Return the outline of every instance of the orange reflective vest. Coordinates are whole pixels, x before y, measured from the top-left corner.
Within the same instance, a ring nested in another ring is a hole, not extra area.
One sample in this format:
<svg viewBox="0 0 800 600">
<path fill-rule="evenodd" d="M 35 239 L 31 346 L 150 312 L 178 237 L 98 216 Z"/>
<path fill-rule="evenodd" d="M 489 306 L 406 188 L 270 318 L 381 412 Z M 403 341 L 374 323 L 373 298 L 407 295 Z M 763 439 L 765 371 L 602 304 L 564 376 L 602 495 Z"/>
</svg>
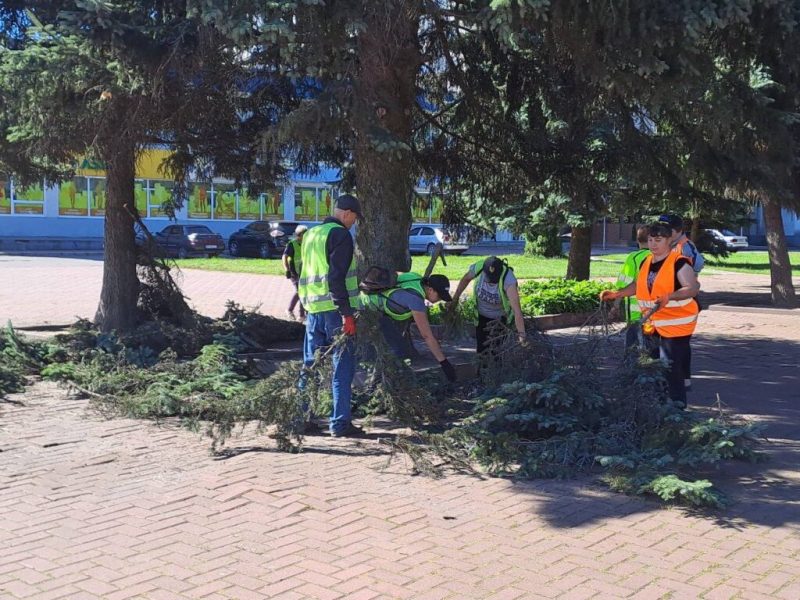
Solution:
<svg viewBox="0 0 800 600">
<path fill-rule="evenodd" d="M 649 318 L 659 335 L 669 338 L 687 336 L 694 332 L 699 311 L 697 303 L 694 298 L 679 300 L 670 300 L 666 306 L 662 306 Z M 636 287 L 636 297 L 642 313 L 654 309 L 658 298 L 675 291 L 675 264 L 680 255 L 671 251 L 664 260 L 663 264 L 656 276 L 652 289 L 648 289 L 647 283 L 650 266 L 653 259 L 652 255 L 648 256 L 643 262 L 638 275 Z"/>
</svg>

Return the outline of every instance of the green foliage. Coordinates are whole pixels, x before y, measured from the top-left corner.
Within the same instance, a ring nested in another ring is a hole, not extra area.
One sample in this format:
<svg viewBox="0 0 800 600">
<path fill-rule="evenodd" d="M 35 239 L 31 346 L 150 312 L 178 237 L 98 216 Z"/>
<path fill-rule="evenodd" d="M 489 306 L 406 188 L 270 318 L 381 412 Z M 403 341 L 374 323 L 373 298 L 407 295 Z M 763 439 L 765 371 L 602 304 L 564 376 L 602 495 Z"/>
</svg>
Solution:
<svg viewBox="0 0 800 600">
<path fill-rule="evenodd" d="M 594 312 L 599 306 L 599 292 L 604 289 L 609 289 L 613 286 L 607 282 L 589 281 L 580 281 L 559 279 L 525 282 L 520 287 L 520 297 L 521 307 L 524 315 L 530 317 L 548 314 Z"/>
<path fill-rule="evenodd" d="M 558 235 L 558 228 L 552 227 L 547 230 L 542 232 L 526 234 L 526 241 L 524 251 L 524 255 L 535 256 L 542 256 L 547 258 L 560 257 L 562 254 L 562 246 L 561 241 Z"/>
<path fill-rule="evenodd" d="M 445 433 L 425 436 L 410 453 L 421 471 L 436 471 L 452 464 L 461 469 L 464 464 L 475 463 L 491 474 L 525 477 L 560 477 L 599 470 L 604 481 L 614 490 L 635 494 L 652 494 L 664 501 L 700 506 L 722 506 L 724 499 L 708 480 L 693 480 L 690 475 L 731 459 L 756 460 L 761 457 L 755 450 L 762 427 L 735 419 L 722 411 L 712 416 L 679 409 L 668 400 L 661 364 L 644 356 L 628 355 L 620 366 L 609 372 L 607 366 L 596 360 L 595 353 L 602 348 L 589 341 L 551 356 L 555 367 L 533 382 L 525 376 L 477 396 L 471 415 Z M 403 440 L 398 449 L 407 449 L 411 440 Z M 540 362 L 548 356 L 542 352 Z"/>
<path fill-rule="evenodd" d="M 42 361 L 45 350 L 42 344 L 27 341 L 21 338 L 9 323 L 5 330 L 0 330 L 0 401 L 8 393 L 21 392 L 24 388 L 27 376 L 34 374 L 38 369 Z"/>
</svg>

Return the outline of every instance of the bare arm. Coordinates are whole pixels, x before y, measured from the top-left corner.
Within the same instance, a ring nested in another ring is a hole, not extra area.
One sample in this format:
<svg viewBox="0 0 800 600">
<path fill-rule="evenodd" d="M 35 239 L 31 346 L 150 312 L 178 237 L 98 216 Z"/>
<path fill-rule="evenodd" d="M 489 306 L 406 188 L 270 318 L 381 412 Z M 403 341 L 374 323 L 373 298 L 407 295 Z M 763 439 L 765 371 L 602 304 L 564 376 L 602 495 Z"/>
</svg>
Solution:
<svg viewBox="0 0 800 600">
<path fill-rule="evenodd" d="M 289 257 L 285 252 L 282 256 L 282 263 L 285 271 L 289 271 L 290 270 L 289 261 Z"/>
<path fill-rule="evenodd" d="M 696 297 L 700 289 L 700 284 L 697 278 L 697 274 L 690 265 L 686 264 L 677 272 L 677 277 L 681 287 L 670 295 L 670 300 L 681 300 Z"/>
<path fill-rule="evenodd" d="M 461 295 L 469 284 L 474 278 L 468 270 L 467 272 L 460 280 L 456 290 L 452 296 L 452 303 L 456 305 Z"/>
<path fill-rule="evenodd" d="M 520 336 L 524 336 L 525 332 L 525 327 L 524 320 L 521 308 L 518 286 L 515 282 L 506 289 L 506 293 L 510 302 L 514 315 L 514 319 L 517 332 Z"/>
<path fill-rule="evenodd" d="M 438 342 L 432 333 L 426 312 L 422 311 L 412 311 L 412 315 L 415 323 L 424 341 L 431 352 L 438 362 L 445 360 L 446 358 Z"/>
</svg>

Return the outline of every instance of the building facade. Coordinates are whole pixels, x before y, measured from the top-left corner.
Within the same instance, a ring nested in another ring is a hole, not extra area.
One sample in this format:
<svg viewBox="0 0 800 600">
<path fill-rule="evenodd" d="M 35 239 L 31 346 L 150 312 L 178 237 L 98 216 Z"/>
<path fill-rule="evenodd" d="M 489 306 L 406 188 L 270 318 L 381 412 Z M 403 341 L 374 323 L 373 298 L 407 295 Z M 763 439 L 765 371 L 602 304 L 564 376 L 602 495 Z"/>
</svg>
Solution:
<svg viewBox="0 0 800 600">
<path fill-rule="evenodd" d="M 256 220 L 288 220 L 311 224 L 319 222 L 331 214 L 338 191 L 339 172 L 335 169 L 323 169 L 316 174 L 291 173 L 288 181 L 258 193 L 236 187 L 232 181 L 218 178 L 209 182 L 187 181 L 188 199 L 175 215 L 177 223 L 205 224 L 226 238 L 249 222 Z M 65 238 L 102 239 L 106 201 L 106 176 L 103 165 L 84 160 L 79 164 L 74 179 L 50 186 L 45 182 L 25 188 L 15 185 L 13 179 L 0 174 L 0 238 Z M 134 196 L 136 208 L 149 229 L 157 232 L 171 223 L 162 206 L 171 197 L 174 181 L 163 172 L 161 166 L 168 153 L 167 149 L 149 149 L 144 152 L 137 164 Z M 442 200 L 420 188 L 411 206 L 413 223 L 438 224 L 441 220 Z"/>
</svg>

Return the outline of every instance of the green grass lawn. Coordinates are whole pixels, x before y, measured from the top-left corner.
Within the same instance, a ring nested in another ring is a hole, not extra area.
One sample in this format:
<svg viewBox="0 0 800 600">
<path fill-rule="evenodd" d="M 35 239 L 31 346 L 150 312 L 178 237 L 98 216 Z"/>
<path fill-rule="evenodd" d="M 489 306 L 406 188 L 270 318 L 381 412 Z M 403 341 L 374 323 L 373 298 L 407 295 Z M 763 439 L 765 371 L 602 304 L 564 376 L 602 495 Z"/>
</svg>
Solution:
<svg viewBox="0 0 800 600">
<path fill-rule="evenodd" d="M 184 269 L 198 269 L 216 271 L 278 275 L 284 275 L 280 259 L 233 258 L 218 257 L 210 259 L 196 258 L 177 260 L 178 265 Z M 563 277 L 566 272 L 567 258 L 556 258 L 550 259 L 517 255 L 508 255 L 504 257 L 514 269 L 516 276 L 520 279 Z M 706 272 L 721 271 L 729 271 L 760 274 L 769 274 L 769 265 L 766 251 L 732 253 L 728 258 L 722 259 L 706 256 Z M 592 258 L 591 267 L 591 277 L 617 277 L 626 254 L 612 254 Z M 446 268 L 439 262 L 434 272 L 445 274 L 452 280 L 458 280 L 467 270 L 470 265 L 482 257 L 472 256 L 448 256 Z M 428 256 L 413 256 L 412 271 L 423 273 L 429 261 Z M 790 252 L 790 260 L 796 271 L 800 269 L 800 252 Z"/>
<path fill-rule="evenodd" d="M 217 258 L 195 258 L 176 260 L 177 264 L 183 269 L 200 269 L 204 270 L 277 275 L 284 275 L 280 259 L 230 258 L 219 257 Z M 515 255 L 504 256 L 514 268 L 516 276 L 521 279 L 563 277 L 566 272 L 567 258 L 550 259 Z M 460 279 L 472 263 L 482 258 L 475 256 L 448 256 L 446 268 L 439 262 L 434 272 L 445 274 L 452 280 Z M 592 277 L 616 277 L 620 269 L 621 261 L 615 262 L 591 262 L 591 273 Z M 428 256 L 413 256 L 412 271 L 423 273 L 429 261 Z"/>
<path fill-rule="evenodd" d="M 716 271 L 727 272 L 737 272 L 768 275 L 770 273 L 769 268 L 768 253 L 764 251 L 748 251 L 729 254 L 728 258 L 717 258 L 709 255 L 705 255 L 706 264 L 703 272 L 708 273 Z M 600 261 L 621 264 L 626 254 L 612 254 L 594 258 L 592 265 L 593 269 L 596 263 Z M 796 275 L 800 270 L 800 251 L 790 252 L 790 261 Z"/>
</svg>

